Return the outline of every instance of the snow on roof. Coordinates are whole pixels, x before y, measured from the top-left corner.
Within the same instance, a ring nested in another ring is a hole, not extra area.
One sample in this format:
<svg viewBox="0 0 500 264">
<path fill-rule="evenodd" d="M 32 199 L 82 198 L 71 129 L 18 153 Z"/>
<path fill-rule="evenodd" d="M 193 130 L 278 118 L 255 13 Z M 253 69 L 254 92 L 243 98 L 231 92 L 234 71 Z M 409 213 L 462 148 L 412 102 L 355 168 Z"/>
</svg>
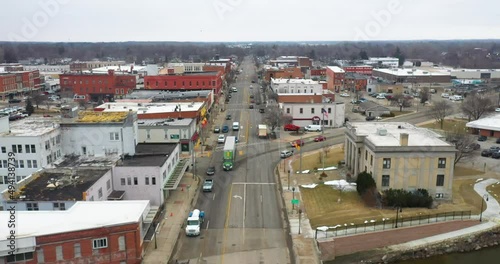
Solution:
<svg viewBox="0 0 500 264">
<path fill-rule="evenodd" d="M 407 69 L 394 68 L 390 69 L 373 69 L 373 71 L 399 76 L 405 77 L 416 76 L 450 76 L 450 73 L 448 72 L 429 71 L 417 69 Z"/>
<path fill-rule="evenodd" d="M 15 121 L 9 121 L 9 131 L 0 134 L 0 136 L 23 136 L 27 137 L 32 136 L 38 136 L 46 134 L 58 129 L 60 125 L 59 126 L 60 117 L 48 117 L 36 116 L 33 116 Z M 7 116 L 3 118 L 8 118 Z"/>
<path fill-rule="evenodd" d="M 469 122 L 466 125 L 466 127 L 480 129 L 491 130 L 496 131 L 500 131 L 500 114 L 495 114 L 481 119 Z"/>
<path fill-rule="evenodd" d="M 137 200 L 135 201 L 80 201 L 75 203 L 72 207 L 65 211 L 16 211 L 16 238 L 33 237 L 77 231 L 139 222 L 149 210 L 150 202 L 145 200 Z M 7 240 L 10 230 L 7 228 L 0 228 L 0 241 Z M 2 223 L 7 223 L 10 216 L 10 211 L 0 211 L 0 218 Z"/>
<path fill-rule="evenodd" d="M 408 146 L 451 146 L 450 144 L 441 139 L 441 135 L 428 129 L 417 127 L 409 123 L 403 122 L 351 122 L 351 128 L 355 129 L 355 136 L 366 136 L 366 140 L 370 141 L 376 146 L 400 146 L 400 134 L 404 133 L 408 133 Z M 386 135 L 380 135 L 379 129 L 386 129 Z"/>
<path fill-rule="evenodd" d="M 97 109 L 103 109 L 104 112 L 123 112 L 131 110 L 135 112 L 140 112 L 140 114 L 165 113 L 175 112 L 177 106 L 181 106 L 180 107 L 181 112 L 199 111 L 204 104 L 204 102 L 196 102 L 164 103 L 144 103 L 122 102 L 115 103 L 106 103 L 97 107 Z"/>
<path fill-rule="evenodd" d="M 341 68 L 337 66 L 327 66 L 327 68 L 336 73 L 344 73 L 345 71 Z"/>
<path fill-rule="evenodd" d="M 272 79 L 272 83 L 275 84 L 319 84 L 319 82 L 311 79 L 283 79 L 279 78 L 281 79 Z"/>
</svg>

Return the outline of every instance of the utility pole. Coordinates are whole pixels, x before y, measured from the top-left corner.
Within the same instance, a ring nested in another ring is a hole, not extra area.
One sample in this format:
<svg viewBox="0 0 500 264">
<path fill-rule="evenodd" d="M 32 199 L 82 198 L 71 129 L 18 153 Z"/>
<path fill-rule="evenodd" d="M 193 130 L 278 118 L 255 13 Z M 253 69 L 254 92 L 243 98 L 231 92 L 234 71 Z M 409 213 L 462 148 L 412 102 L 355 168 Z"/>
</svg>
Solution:
<svg viewBox="0 0 500 264">
<path fill-rule="evenodd" d="M 303 141 L 302 136 L 300 139 L 300 144 L 298 145 L 301 145 L 300 147 L 300 151 L 299 155 L 300 155 L 299 169 L 299 173 L 302 173 L 302 143 Z"/>
</svg>

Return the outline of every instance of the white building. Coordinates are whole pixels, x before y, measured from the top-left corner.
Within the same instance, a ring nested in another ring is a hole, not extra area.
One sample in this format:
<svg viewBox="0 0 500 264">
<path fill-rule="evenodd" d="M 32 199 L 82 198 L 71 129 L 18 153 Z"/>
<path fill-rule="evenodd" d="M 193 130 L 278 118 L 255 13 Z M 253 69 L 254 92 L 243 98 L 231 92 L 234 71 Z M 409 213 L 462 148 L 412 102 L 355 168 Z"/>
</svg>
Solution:
<svg viewBox="0 0 500 264">
<path fill-rule="evenodd" d="M 39 70 L 40 74 L 56 74 L 68 72 L 70 71 L 70 66 L 68 65 L 26 65 L 22 68 L 26 71 L 30 71 Z"/>
<path fill-rule="evenodd" d="M 345 104 L 333 102 L 329 103 L 311 103 L 289 102 L 281 102 L 280 98 L 280 105 L 282 110 L 285 115 L 290 115 L 293 119 L 293 124 L 303 127 L 309 125 L 321 125 L 323 120 L 324 127 L 334 128 L 343 126 L 345 121 Z M 322 114 L 322 109 L 325 109 L 326 114 Z"/>
<path fill-rule="evenodd" d="M 186 72 L 203 72 L 203 68 L 205 65 L 205 63 L 168 63 L 166 69 L 169 70 L 167 69 L 173 70 L 173 74 L 182 74 Z"/>
<path fill-rule="evenodd" d="M 449 70 L 450 74 L 453 79 L 482 79 L 486 80 L 491 79 L 500 79 L 500 69 L 452 69 L 454 70 Z"/>
<path fill-rule="evenodd" d="M 319 95 L 323 93 L 323 86 L 318 81 L 314 81 L 310 79 L 271 79 L 271 83 L 270 85 L 273 91 L 278 94 L 317 94 Z"/>
<path fill-rule="evenodd" d="M 169 190 L 176 189 L 183 173 L 189 164 L 184 159 L 181 164 L 180 155 L 180 149 L 179 144 L 156 144 L 138 144 L 135 156 L 127 156 L 113 168 L 113 179 L 115 191 L 120 194 L 119 197 L 113 197 L 110 199 L 127 200 L 150 200 L 152 205 L 157 206 L 161 206 L 169 194 Z M 180 163 L 180 170 L 175 170 Z M 171 182 L 172 186 L 166 184 Z"/>
<path fill-rule="evenodd" d="M 122 155 L 134 155 L 136 146 L 138 142 L 138 127 L 137 114 L 131 110 L 127 112 L 81 112 L 77 117 L 67 116 L 70 118 L 63 118 L 61 123 L 61 128 L 63 132 L 62 140 L 66 155 L 101 156 L 105 156 L 113 154 Z M 63 112 L 63 117 L 67 114 Z"/>
<path fill-rule="evenodd" d="M 138 143 L 181 143 L 181 151 L 186 152 L 190 151 L 192 149 L 193 143 L 198 137 L 198 131 L 195 119 L 188 118 L 182 119 L 174 119 L 172 118 L 168 119 L 141 119 L 138 123 Z"/>
<path fill-rule="evenodd" d="M 117 66 L 106 66 L 102 67 L 94 68 L 88 71 L 82 71 L 85 73 L 106 74 L 108 74 L 109 70 L 113 70 L 115 74 L 136 74 L 142 76 L 148 75 L 147 74 L 148 69 L 147 66 L 135 65 L 119 65 Z"/>
<path fill-rule="evenodd" d="M 34 172 L 55 162 L 62 159 L 63 154 L 62 149 L 62 143 L 60 126 L 56 122 L 58 121 L 51 118 L 37 117 L 31 117 L 15 121 L 10 121 L 8 116 L 0 117 L 0 144 L 1 148 L 0 157 L 0 191 L 5 190 L 10 182 L 8 176 L 9 158 L 15 157 L 15 182 L 19 182 Z M 8 156 L 11 152 L 15 156 Z"/>
<path fill-rule="evenodd" d="M 371 57 L 367 60 L 364 60 L 363 63 L 367 65 L 370 65 L 375 67 L 379 66 L 383 66 L 391 68 L 397 68 L 399 65 L 399 59 L 394 57 Z"/>
</svg>

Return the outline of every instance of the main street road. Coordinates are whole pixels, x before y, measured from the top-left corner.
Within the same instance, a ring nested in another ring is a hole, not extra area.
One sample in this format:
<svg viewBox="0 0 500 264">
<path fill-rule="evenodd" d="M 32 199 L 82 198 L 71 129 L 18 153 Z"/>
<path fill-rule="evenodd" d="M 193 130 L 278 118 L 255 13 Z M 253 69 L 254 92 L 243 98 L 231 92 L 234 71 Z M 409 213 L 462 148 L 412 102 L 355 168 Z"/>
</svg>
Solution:
<svg viewBox="0 0 500 264">
<path fill-rule="evenodd" d="M 195 207 L 206 212 L 206 219 L 200 237 L 187 237 L 181 233 L 178 249 L 173 258 L 177 260 L 190 260 L 190 263 L 290 263 L 287 245 L 288 235 L 283 225 L 281 200 L 273 170 L 279 159 L 278 151 L 270 151 L 276 143 L 272 143 L 268 140 L 257 138 L 257 125 L 262 122 L 262 114 L 256 109 L 249 109 L 250 94 L 254 95 L 256 102 L 262 94 L 258 85 L 250 82 L 256 79 L 255 65 L 252 57 L 246 57 L 239 68 L 243 70 L 234 86 L 238 88 L 238 92 L 232 93 L 232 97 L 225 107 L 227 113 L 232 114 L 233 120 L 225 122 L 231 127 L 233 121 L 240 122 L 241 129 L 229 133 L 238 136 L 240 142 L 237 149 L 236 166 L 232 171 L 226 172 L 222 170 L 222 151 L 214 151 L 210 158 L 197 158 L 197 169 L 201 172 L 210 165 L 216 166 L 217 171 L 213 177 L 215 184 L 214 191 L 210 193 L 200 193 Z"/>
</svg>

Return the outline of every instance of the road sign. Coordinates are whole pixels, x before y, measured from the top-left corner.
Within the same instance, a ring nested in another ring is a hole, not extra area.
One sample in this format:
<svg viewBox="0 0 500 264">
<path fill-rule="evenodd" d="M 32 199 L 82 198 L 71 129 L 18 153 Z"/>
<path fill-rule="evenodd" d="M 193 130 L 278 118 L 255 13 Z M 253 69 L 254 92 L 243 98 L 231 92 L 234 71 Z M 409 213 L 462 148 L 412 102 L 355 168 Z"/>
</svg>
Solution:
<svg viewBox="0 0 500 264">
<path fill-rule="evenodd" d="M 299 200 L 297 199 L 292 199 L 291 202 L 292 204 L 297 205 L 299 204 Z"/>
</svg>

